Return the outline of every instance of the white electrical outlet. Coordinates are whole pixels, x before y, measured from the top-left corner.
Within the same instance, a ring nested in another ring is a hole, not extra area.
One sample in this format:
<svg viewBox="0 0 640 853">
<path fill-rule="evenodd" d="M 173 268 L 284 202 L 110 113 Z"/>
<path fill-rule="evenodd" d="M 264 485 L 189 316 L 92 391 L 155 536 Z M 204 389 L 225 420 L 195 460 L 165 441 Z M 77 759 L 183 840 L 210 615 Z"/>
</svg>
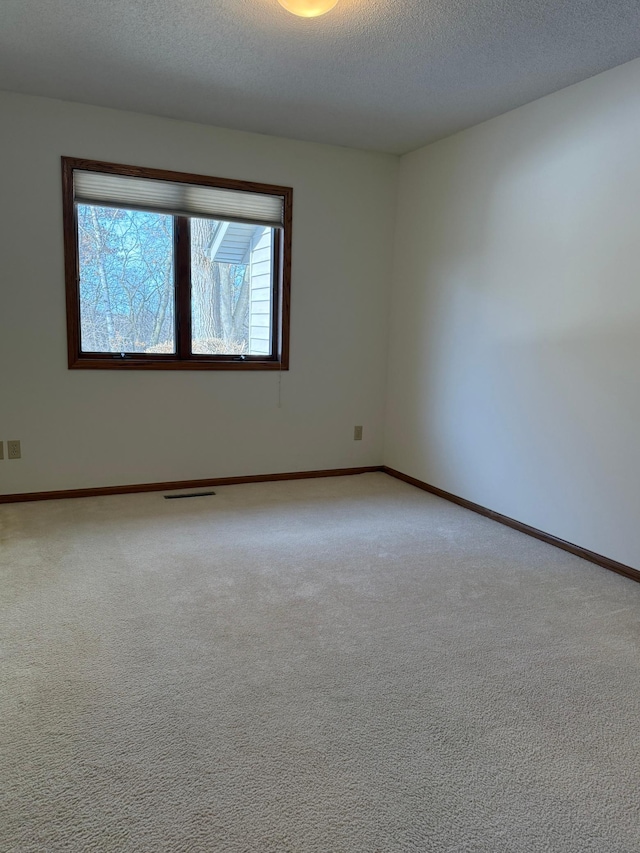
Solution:
<svg viewBox="0 0 640 853">
<path fill-rule="evenodd" d="M 7 459 L 21 459 L 21 448 L 19 440 L 8 440 L 7 443 Z"/>
<path fill-rule="evenodd" d="M 360 425 L 356 426 L 354 426 L 354 440 L 357 441 L 362 440 L 363 434 L 363 427 Z"/>
</svg>

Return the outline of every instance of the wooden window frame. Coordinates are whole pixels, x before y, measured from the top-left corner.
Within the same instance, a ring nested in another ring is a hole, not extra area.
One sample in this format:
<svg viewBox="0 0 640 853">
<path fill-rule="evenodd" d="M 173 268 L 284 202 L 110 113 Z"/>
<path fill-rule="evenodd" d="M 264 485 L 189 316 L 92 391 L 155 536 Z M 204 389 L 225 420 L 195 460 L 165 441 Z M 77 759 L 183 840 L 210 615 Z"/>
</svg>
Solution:
<svg viewBox="0 0 640 853">
<path fill-rule="evenodd" d="M 288 187 L 164 170 L 145 168 L 77 158 L 62 157 L 62 186 L 68 352 L 69 369 L 199 370 L 289 370 L 289 355 L 292 205 L 293 189 Z M 74 184 L 73 175 L 75 170 L 92 171 L 131 177 L 147 178 L 255 193 L 281 196 L 283 200 L 283 228 L 274 230 L 272 269 L 272 282 L 271 355 L 207 355 L 191 353 L 191 286 L 189 217 L 174 215 L 175 333 L 176 353 L 172 354 L 108 353 L 82 352 L 80 345 L 80 299 L 77 207 L 74 198 Z"/>
</svg>

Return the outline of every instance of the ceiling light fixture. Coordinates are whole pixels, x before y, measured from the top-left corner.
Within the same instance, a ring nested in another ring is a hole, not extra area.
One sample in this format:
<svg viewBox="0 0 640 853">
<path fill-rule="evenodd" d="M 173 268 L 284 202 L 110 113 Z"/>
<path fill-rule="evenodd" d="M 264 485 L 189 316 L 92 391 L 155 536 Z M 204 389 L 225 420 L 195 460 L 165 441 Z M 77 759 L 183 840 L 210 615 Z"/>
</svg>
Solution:
<svg viewBox="0 0 640 853">
<path fill-rule="evenodd" d="M 278 0 L 279 3 L 288 11 L 298 16 L 310 18 L 320 16 L 331 10 L 339 0 Z"/>
</svg>

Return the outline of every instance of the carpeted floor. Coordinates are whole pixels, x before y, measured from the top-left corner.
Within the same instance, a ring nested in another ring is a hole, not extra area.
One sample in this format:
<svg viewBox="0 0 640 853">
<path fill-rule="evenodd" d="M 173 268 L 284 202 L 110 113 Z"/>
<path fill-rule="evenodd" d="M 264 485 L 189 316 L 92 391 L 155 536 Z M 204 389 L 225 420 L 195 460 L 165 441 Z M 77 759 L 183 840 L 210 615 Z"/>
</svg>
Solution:
<svg viewBox="0 0 640 853">
<path fill-rule="evenodd" d="M 378 473 L 344 478 L 220 487 L 215 497 L 168 501 L 160 493 L 0 506 L 2 641 L 0 850 L 4 853 L 111 851 L 158 853 L 527 853 L 636 853 L 640 848 L 640 585 Z"/>
</svg>

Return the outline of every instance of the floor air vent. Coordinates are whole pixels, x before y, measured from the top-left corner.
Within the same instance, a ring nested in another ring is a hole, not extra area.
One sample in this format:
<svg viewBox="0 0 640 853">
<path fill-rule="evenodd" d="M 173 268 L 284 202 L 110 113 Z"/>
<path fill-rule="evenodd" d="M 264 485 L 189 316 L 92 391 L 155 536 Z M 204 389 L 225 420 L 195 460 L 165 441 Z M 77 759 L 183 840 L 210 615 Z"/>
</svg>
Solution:
<svg viewBox="0 0 640 853">
<path fill-rule="evenodd" d="M 204 492 L 193 493 L 183 494 L 174 494 L 164 495 L 164 499 L 176 499 L 191 498 L 208 496 L 212 496 L 216 494 L 214 491 L 208 491 Z"/>
</svg>

